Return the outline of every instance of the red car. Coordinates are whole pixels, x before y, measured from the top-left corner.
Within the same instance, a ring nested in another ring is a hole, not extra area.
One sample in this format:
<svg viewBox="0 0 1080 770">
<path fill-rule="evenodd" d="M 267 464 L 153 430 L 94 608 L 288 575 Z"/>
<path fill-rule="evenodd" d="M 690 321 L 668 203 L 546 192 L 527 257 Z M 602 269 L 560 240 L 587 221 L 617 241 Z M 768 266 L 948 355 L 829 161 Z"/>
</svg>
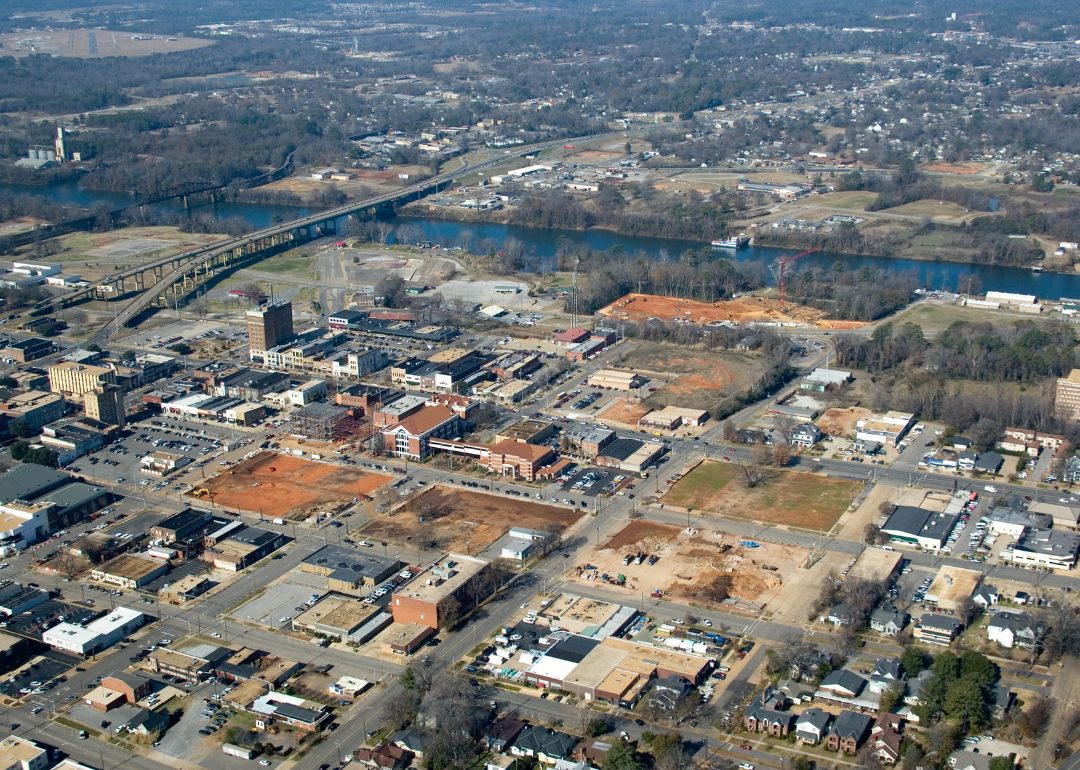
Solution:
<svg viewBox="0 0 1080 770">
<path fill-rule="evenodd" d="M 738 654 L 738 658 L 739 660 L 743 660 L 746 656 L 746 652 L 742 651 L 741 650 Z"/>
<path fill-rule="evenodd" d="M 752 750 L 752 747 L 748 745 L 741 745 L 740 748 L 741 750 L 745 750 L 749 751 Z"/>
</svg>

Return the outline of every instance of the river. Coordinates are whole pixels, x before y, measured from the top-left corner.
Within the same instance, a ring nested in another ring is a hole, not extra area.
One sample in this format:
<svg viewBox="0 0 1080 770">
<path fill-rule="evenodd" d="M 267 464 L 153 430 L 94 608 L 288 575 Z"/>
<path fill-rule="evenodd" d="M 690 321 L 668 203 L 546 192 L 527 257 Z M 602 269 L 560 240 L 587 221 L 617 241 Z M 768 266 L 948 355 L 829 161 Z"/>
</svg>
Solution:
<svg viewBox="0 0 1080 770">
<path fill-rule="evenodd" d="M 828 270 L 838 260 L 854 270 L 865 266 L 884 270 L 917 271 L 924 286 L 929 276 L 933 287 L 956 291 L 971 275 L 981 280 L 983 291 L 999 291 L 1034 295 L 1041 299 L 1055 300 L 1064 297 L 1080 297 L 1080 275 L 1048 272 L 1036 273 L 1029 269 L 948 262 L 936 262 L 820 252 L 816 252 L 801 259 L 797 266 L 818 265 Z M 644 253 L 657 259 L 664 253 L 676 258 L 687 249 L 700 249 L 703 243 L 673 239 L 624 236 L 604 230 L 577 231 L 526 228 L 500 224 L 480 224 L 410 217 L 391 220 L 396 224 L 415 223 L 421 227 L 427 240 L 434 244 L 455 241 L 462 230 L 468 230 L 478 239 L 490 238 L 500 242 L 511 236 L 526 244 L 538 260 L 550 265 L 554 260 L 560 237 L 600 252 L 619 244 L 627 254 Z M 84 207 L 103 200 L 118 208 L 138 201 L 121 193 L 86 190 L 73 181 L 41 186 L 0 184 L 1 191 L 44 196 L 59 203 Z M 234 202 L 219 202 L 195 207 L 191 211 L 211 213 L 218 217 L 240 217 L 258 229 L 269 226 L 275 213 L 288 219 L 315 211 L 302 207 Z M 781 254 L 793 254 L 792 249 L 750 247 L 739 251 L 721 250 L 726 258 L 741 261 L 753 260 L 771 263 Z M 152 204 L 167 212 L 184 213 L 179 199 Z M 340 232 L 348 232 L 344 218 L 338 222 Z"/>
</svg>

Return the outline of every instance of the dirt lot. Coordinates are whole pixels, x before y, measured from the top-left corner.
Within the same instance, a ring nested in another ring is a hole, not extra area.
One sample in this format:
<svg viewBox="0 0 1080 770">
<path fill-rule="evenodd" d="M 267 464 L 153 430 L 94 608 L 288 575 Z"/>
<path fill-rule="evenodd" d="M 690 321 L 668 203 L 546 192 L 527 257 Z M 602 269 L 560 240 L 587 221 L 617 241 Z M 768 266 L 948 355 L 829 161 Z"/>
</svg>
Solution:
<svg viewBox="0 0 1080 770">
<path fill-rule="evenodd" d="M 780 312 L 778 300 L 756 297 L 743 297 L 739 299 L 708 303 L 676 298 L 632 293 L 625 296 L 599 311 L 600 315 L 626 320 L 643 321 L 654 317 L 666 321 L 676 320 L 685 322 L 704 323 L 723 321 L 733 321 L 743 324 L 753 321 L 807 322 L 818 321 L 824 314 L 819 310 L 787 303 L 785 312 Z"/>
<path fill-rule="evenodd" d="M 437 548 L 454 552 L 476 555 L 500 537 L 513 525 L 538 530 L 566 529 L 582 515 L 572 509 L 497 495 L 463 491 L 441 486 L 430 490 L 422 498 L 425 505 L 434 507 L 441 515 L 433 521 L 429 519 L 421 524 L 416 513 L 402 512 L 392 516 L 383 516 L 369 524 L 363 531 L 367 538 L 414 544 L 418 535 L 428 542 L 421 547 Z M 416 510 L 420 502 L 414 501 L 411 507 Z"/>
<path fill-rule="evenodd" d="M 844 512 L 861 489 L 863 484 L 803 473 L 786 472 L 752 489 L 748 488 L 737 478 L 738 468 L 735 464 L 722 462 L 707 462 L 698 466 L 674 485 L 663 497 L 664 503 L 700 511 L 716 512 L 726 516 L 763 521 L 815 531 L 830 529 Z"/>
<path fill-rule="evenodd" d="M 733 353 L 702 352 L 689 348 L 657 343 L 640 342 L 631 352 L 624 355 L 622 363 L 628 367 L 648 373 L 662 375 L 669 382 L 650 397 L 649 404 L 654 407 L 671 404 L 684 407 L 708 409 L 718 399 L 720 391 L 745 388 L 758 379 L 762 371 L 760 362 L 752 356 Z M 615 420 L 606 411 L 601 418 Z"/>
<path fill-rule="evenodd" d="M 962 162 L 960 163 L 936 163 L 925 166 L 925 170 L 933 172 L 942 172 L 960 174 L 975 174 L 990 167 L 992 164 L 969 162 Z"/>
<path fill-rule="evenodd" d="M 824 434 L 835 436 L 846 436 L 853 435 L 858 421 L 867 417 L 872 414 L 871 410 L 860 407 L 852 407 L 843 409 L 828 409 L 817 424 Z"/>
<path fill-rule="evenodd" d="M 624 397 L 615 400 L 604 410 L 598 415 L 598 419 L 604 422 L 637 427 L 637 421 L 651 410 L 648 406 L 637 403 L 630 403 Z"/>
<path fill-rule="evenodd" d="M 632 522 L 606 542 L 588 554 L 586 563 L 598 568 L 594 570 L 578 569 L 576 578 L 585 581 L 597 581 L 605 573 L 613 577 L 622 574 L 626 576 L 626 586 L 614 589 L 635 593 L 661 591 L 670 596 L 696 601 L 718 603 L 724 594 L 716 592 L 722 587 L 727 594 L 747 602 L 768 602 L 788 577 L 793 578 L 808 554 L 801 549 L 768 544 L 755 548 L 742 547 L 736 538 L 718 532 L 692 530 L 640 520 Z M 656 564 L 624 565 L 624 557 L 642 553 L 659 556 Z M 761 565 L 776 566 L 776 571 L 762 570 Z"/>
<path fill-rule="evenodd" d="M 261 511 L 264 516 L 287 518 L 295 520 L 305 518 L 313 509 L 328 510 L 347 503 L 362 494 L 369 495 L 392 479 L 387 475 L 369 474 L 350 468 L 314 462 L 272 452 L 264 452 L 237 465 L 213 479 L 207 480 L 201 484 L 213 494 L 213 501 L 224 508 L 251 511 Z"/>
</svg>

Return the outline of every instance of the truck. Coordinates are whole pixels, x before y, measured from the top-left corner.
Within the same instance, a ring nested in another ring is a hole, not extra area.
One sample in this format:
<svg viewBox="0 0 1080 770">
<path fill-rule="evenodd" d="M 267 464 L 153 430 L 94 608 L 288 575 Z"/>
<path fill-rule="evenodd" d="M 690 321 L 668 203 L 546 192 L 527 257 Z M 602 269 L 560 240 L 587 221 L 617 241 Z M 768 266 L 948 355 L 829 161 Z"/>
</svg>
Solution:
<svg viewBox="0 0 1080 770">
<path fill-rule="evenodd" d="M 995 493 L 998 491 L 996 487 L 988 485 L 984 487 L 985 492 Z"/>
<path fill-rule="evenodd" d="M 222 746 L 222 750 L 225 754 L 238 757 L 249 760 L 254 756 L 253 750 L 245 747 L 243 747 L 228 743 L 224 743 Z"/>
</svg>

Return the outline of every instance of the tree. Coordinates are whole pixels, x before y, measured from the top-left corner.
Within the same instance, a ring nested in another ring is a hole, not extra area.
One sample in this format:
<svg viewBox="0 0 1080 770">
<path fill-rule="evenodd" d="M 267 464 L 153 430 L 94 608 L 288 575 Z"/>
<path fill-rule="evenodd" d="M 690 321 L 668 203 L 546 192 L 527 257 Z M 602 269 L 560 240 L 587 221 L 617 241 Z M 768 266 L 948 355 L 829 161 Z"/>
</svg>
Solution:
<svg viewBox="0 0 1080 770">
<path fill-rule="evenodd" d="M 882 534 L 880 526 L 870 521 L 864 528 L 864 542 L 872 545 L 877 543 Z"/>
<path fill-rule="evenodd" d="M 22 438 L 28 435 L 29 431 L 29 424 L 24 420 L 15 420 L 10 422 L 8 426 L 9 433 L 14 436 Z"/>
<path fill-rule="evenodd" d="M 10 376 L 6 375 L 1 377 L 0 378 L 0 386 L 8 388 L 14 388 L 18 387 L 18 381 L 14 378 Z"/>
<path fill-rule="evenodd" d="M 462 607 L 460 602 L 454 597 L 450 597 L 439 604 L 439 625 L 440 629 L 448 632 L 456 629 L 458 624 L 462 618 Z"/>
<path fill-rule="evenodd" d="M 879 704 L 880 711 L 885 712 L 890 712 L 901 700 L 904 694 L 902 686 L 894 686 L 881 693 Z"/>
<path fill-rule="evenodd" d="M 1015 755 L 1013 754 L 992 757 L 989 762 L 989 770 L 1012 770 L 1015 763 Z"/>
<path fill-rule="evenodd" d="M 192 352 L 192 348 L 185 343 L 181 342 L 173 345 L 169 349 L 172 351 L 177 353 L 181 355 L 187 355 Z"/>
<path fill-rule="evenodd" d="M 915 679 L 924 668 L 925 652 L 919 647 L 913 645 L 906 648 L 901 657 L 901 662 L 905 675 L 909 679 Z"/>
<path fill-rule="evenodd" d="M 11 445 L 10 452 L 12 459 L 18 462 L 22 462 L 29 451 L 30 446 L 29 442 L 18 440 Z"/>
<path fill-rule="evenodd" d="M 136 356 L 135 352 L 131 350 L 126 350 L 121 353 L 120 359 L 124 362 L 129 362 L 135 360 Z"/>
<path fill-rule="evenodd" d="M 592 718 L 589 722 L 585 734 L 589 737 L 597 737 L 606 733 L 609 727 L 608 722 L 602 718 Z"/>
<path fill-rule="evenodd" d="M 748 459 L 738 461 L 736 465 L 738 473 L 747 487 L 752 489 L 775 477 L 776 472 L 771 466 L 772 457 L 768 448 L 763 444 L 758 444 L 753 446 Z"/>
<path fill-rule="evenodd" d="M 964 732 L 982 729 L 988 722 L 986 695 L 982 687 L 974 679 L 961 679 L 948 689 L 944 701 L 944 712 L 950 719 L 958 721 Z"/>
<path fill-rule="evenodd" d="M 998 668 L 989 658 L 978 652 L 969 650 L 963 653 L 960 659 L 960 678 L 974 682 L 981 687 L 987 688 L 998 679 Z"/>
<path fill-rule="evenodd" d="M 642 770 L 642 764 L 635 749 L 627 743 L 620 740 L 615 742 L 605 755 L 602 761 L 602 770 Z"/>
<path fill-rule="evenodd" d="M 416 678 L 413 670 L 411 666 L 407 666 L 400 676 L 399 681 L 402 687 L 406 690 L 412 690 L 417 688 Z"/>
<path fill-rule="evenodd" d="M 789 443 L 778 443 L 773 446 L 772 455 L 772 461 L 774 466 L 779 467 L 784 467 L 788 466 L 791 460 L 791 449 Z"/>
</svg>

